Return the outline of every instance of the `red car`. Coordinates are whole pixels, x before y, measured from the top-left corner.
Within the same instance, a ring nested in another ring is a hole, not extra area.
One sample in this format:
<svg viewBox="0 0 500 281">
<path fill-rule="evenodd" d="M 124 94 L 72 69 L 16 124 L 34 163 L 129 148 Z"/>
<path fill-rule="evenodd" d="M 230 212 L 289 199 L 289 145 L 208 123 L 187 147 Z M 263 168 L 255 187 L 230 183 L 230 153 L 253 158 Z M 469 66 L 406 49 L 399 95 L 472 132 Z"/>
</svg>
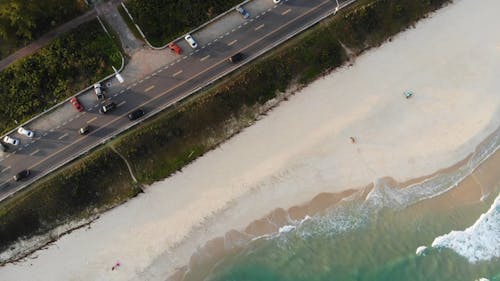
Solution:
<svg viewBox="0 0 500 281">
<path fill-rule="evenodd" d="M 174 43 L 170 43 L 168 46 L 171 50 L 177 54 L 181 54 L 182 52 L 182 50 L 178 45 Z"/>
<path fill-rule="evenodd" d="M 70 101 L 74 107 L 78 112 L 82 112 L 84 109 L 84 108 L 80 103 L 76 97 L 73 97 Z"/>
</svg>

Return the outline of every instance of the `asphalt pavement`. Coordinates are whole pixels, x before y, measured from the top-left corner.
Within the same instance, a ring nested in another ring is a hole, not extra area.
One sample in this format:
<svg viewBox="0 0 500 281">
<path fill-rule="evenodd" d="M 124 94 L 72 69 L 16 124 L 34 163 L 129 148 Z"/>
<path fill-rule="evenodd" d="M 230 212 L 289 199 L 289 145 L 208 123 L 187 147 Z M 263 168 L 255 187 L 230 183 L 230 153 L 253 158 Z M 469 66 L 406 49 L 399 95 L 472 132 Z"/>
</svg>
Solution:
<svg viewBox="0 0 500 281">
<path fill-rule="evenodd" d="M 21 139 L 21 147 L 8 146 L 11 152 L 0 153 L 0 201 L 5 198 L 96 146 L 137 123 L 176 102 L 192 94 L 209 83 L 236 69 L 245 63 L 259 56 L 264 52 L 292 36 L 302 29 L 333 11 L 337 5 L 336 1 L 302 0 L 289 0 L 273 6 L 255 15 L 250 8 L 251 17 L 241 21 L 231 29 L 208 41 L 200 37 L 197 49 L 191 49 L 184 40 L 177 42 L 184 51 L 176 60 L 165 65 L 120 91 L 106 97 L 117 104 L 117 109 L 107 114 L 99 114 L 98 109 L 100 103 L 96 100 L 83 102 L 86 111 L 78 113 L 69 104 L 65 109 L 71 117 L 64 120 L 55 120 L 47 122 L 45 128 L 37 131 L 33 139 L 18 135 L 14 137 Z M 147 115 L 132 123 L 127 117 L 128 113 L 141 107 Z M 25 181 L 16 182 L 12 180 L 13 175 L 24 169 L 30 169 L 32 173 Z M 235 64 L 228 61 L 229 57 L 238 52 L 245 54 L 245 60 Z M 78 131 L 82 126 L 90 126 L 91 130 L 87 135 L 80 135 Z M 198 39 L 194 33 L 193 38 Z"/>
</svg>

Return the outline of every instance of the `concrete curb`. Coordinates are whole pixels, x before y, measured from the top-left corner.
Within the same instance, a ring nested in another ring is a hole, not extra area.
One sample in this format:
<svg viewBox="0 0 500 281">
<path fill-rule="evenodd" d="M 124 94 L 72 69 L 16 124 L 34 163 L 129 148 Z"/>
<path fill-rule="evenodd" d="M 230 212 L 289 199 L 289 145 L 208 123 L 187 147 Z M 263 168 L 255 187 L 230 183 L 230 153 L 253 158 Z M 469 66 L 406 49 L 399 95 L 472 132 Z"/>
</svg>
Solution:
<svg viewBox="0 0 500 281">
<path fill-rule="evenodd" d="M 155 50 L 162 50 L 168 47 L 169 43 L 176 42 L 183 39 L 185 35 L 182 35 L 171 41 L 162 46 L 158 47 L 153 46 L 148 40 L 142 30 L 136 22 L 126 7 L 124 2 L 121 2 L 122 7 L 123 7 L 130 19 L 137 29 L 146 43 L 149 47 Z M 190 34 L 194 33 L 199 30 L 216 21 L 223 17 L 231 12 L 235 11 L 236 7 L 244 5 L 253 0 L 245 0 L 239 4 L 229 9 L 208 21 L 188 32 L 185 34 Z"/>
<path fill-rule="evenodd" d="M 18 187 L 18 189 L 0 199 L 1 201 L 12 196 L 16 193 L 38 180 L 48 175 L 54 171 L 79 158 L 100 145 L 106 143 L 129 129 L 154 116 L 165 109 L 173 105 L 207 87 L 234 71 L 253 61 L 265 53 L 273 49 L 284 42 L 315 25 L 326 18 L 336 13 L 334 10 L 321 17 L 305 25 L 300 29 L 292 33 L 257 53 L 249 58 L 244 62 L 233 67 L 207 82 L 203 85 L 191 91 L 187 94 L 147 114 L 140 120 L 131 123 L 127 126 L 120 129 L 114 134 L 103 139 L 95 144 L 87 146 L 84 150 L 73 155 L 44 173 L 32 178 L 30 181 L 23 185 Z M 351 0 L 340 5 L 340 9 L 348 6 L 357 0 Z"/>
</svg>

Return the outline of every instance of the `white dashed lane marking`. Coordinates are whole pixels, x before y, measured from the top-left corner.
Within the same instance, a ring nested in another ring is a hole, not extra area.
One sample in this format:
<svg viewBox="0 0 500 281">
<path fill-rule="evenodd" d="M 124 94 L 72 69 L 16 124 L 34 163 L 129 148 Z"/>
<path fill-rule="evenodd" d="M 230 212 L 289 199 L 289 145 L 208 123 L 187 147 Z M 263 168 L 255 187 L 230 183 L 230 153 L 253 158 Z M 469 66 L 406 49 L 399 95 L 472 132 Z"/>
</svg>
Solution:
<svg viewBox="0 0 500 281">
<path fill-rule="evenodd" d="M 264 24 L 262 24 L 258 26 L 254 29 L 256 31 L 264 27 Z"/>
<path fill-rule="evenodd" d="M 12 167 L 10 166 L 9 166 L 5 168 L 0 171 L 2 173 L 10 169 Z"/>
<path fill-rule="evenodd" d="M 30 156 L 32 156 L 36 154 L 41 150 L 38 149 L 36 150 L 31 153 L 30 152 Z"/>
<path fill-rule="evenodd" d="M 97 115 L 96 117 L 94 117 L 87 121 L 85 122 L 88 124 L 96 120 L 97 119 Z"/>
<path fill-rule="evenodd" d="M 291 12 L 293 10 L 290 8 L 285 11 L 280 14 L 285 15 Z"/>
<path fill-rule="evenodd" d="M 211 56 L 209 55 L 206 56 L 200 59 L 200 61 L 203 61 L 209 58 Z"/>
<path fill-rule="evenodd" d="M 66 137 L 67 135 L 68 137 L 68 133 L 66 133 L 61 136 L 57 138 L 60 140 Z"/>
<path fill-rule="evenodd" d="M 174 77 L 182 73 L 183 71 L 184 70 L 180 70 L 178 71 L 172 75 Z"/>
<path fill-rule="evenodd" d="M 236 43 L 238 41 L 236 39 L 228 43 L 228 46 L 230 46 Z"/>
<path fill-rule="evenodd" d="M 127 102 L 125 101 L 121 101 L 123 102 L 118 103 L 117 107 L 119 107 L 125 104 Z"/>
<path fill-rule="evenodd" d="M 155 88 L 155 85 L 151 85 L 151 86 L 145 89 L 145 92 L 147 92 Z"/>
</svg>

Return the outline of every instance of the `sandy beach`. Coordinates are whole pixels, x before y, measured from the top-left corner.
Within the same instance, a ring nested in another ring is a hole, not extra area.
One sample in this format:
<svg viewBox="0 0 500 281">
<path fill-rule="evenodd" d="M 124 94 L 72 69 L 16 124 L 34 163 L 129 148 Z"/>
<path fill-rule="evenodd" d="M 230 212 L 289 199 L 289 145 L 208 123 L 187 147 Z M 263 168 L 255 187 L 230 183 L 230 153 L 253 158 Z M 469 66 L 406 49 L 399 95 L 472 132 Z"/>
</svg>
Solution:
<svg viewBox="0 0 500 281">
<path fill-rule="evenodd" d="M 89 228 L 81 229 L 63 237 L 49 247 L 20 262 L 0 268 L 0 280 L 163 280 L 188 263 L 193 253 L 211 239 L 224 236 L 230 230 L 244 230 L 251 222 L 264 217 L 277 208 L 286 209 L 306 203 L 319 194 L 346 192 L 341 196 L 329 198 L 325 204 L 331 204 L 354 189 L 362 188 L 388 176 L 398 182 L 410 181 L 454 165 L 469 156 L 480 143 L 500 127 L 500 33 L 499 0 L 485 0 L 480 3 L 470 0 L 457 0 L 379 48 L 371 50 L 357 58 L 353 66 L 340 69 L 306 87 L 281 104 L 256 123 L 170 178 L 147 187 L 145 193 L 104 214 Z M 403 97 L 404 90 L 412 90 L 415 94 L 410 100 Z M 489 179 L 496 169 L 490 169 L 480 176 Z M 118 260 L 122 264 L 118 270 L 110 270 Z M 308 212 L 297 210 L 294 220 Z"/>
</svg>

